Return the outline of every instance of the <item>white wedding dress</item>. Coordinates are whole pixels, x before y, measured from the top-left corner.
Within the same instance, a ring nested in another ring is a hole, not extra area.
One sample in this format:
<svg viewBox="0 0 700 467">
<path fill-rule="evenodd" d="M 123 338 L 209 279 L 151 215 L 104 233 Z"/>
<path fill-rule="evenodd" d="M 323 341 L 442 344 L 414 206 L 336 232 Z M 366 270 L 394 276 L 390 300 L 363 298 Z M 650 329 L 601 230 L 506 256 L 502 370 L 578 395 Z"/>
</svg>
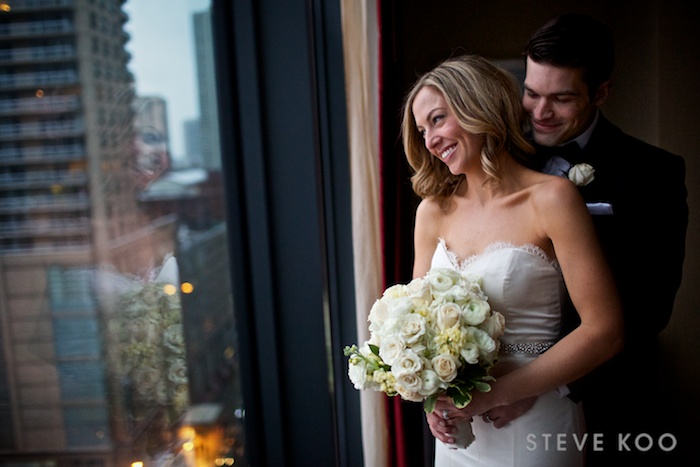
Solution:
<svg viewBox="0 0 700 467">
<path fill-rule="evenodd" d="M 441 238 L 434 254 L 431 267 L 452 268 L 482 277 L 483 287 L 492 308 L 505 316 L 506 330 L 501 340 L 502 346 L 497 365 L 522 365 L 530 362 L 559 338 L 562 306 L 565 298 L 565 287 L 558 263 L 550 259 L 543 250 L 533 245 L 515 245 L 501 242 L 490 245 L 484 252 L 466 259 L 457 258 Z M 506 466 L 511 467 L 570 467 L 582 465 L 587 439 L 580 405 L 554 390 L 540 396 L 530 410 L 504 427 L 499 429 L 477 417 L 473 419 L 472 426 L 476 439 L 467 449 L 451 449 L 440 441 L 436 441 L 435 467 L 485 466 L 490 467 Z"/>
</svg>

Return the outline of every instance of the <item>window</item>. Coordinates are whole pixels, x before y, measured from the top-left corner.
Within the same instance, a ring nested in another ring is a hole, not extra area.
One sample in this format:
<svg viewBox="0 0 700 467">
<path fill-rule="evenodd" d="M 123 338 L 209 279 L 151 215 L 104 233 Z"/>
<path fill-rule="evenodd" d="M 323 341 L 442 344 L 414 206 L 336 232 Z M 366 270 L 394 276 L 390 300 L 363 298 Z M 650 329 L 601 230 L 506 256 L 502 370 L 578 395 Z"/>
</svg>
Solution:
<svg viewBox="0 0 700 467">
<path fill-rule="evenodd" d="M 0 420 L 0 465 L 25 466 L 129 465 L 134 462 L 154 465 L 168 462 L 204 465 L 246 465 L 244 415 L 232 294 L 214 80 L 213 47 L 209 0 L 107 0 L 93 11 L 91 0 L 14 2 L 1 19 L 0 49 L 22 51 L 0 61 L 0 103 L 6 106 L 0 117 L 0 192 Z M 86 53 L 62 54 L 58 63 L 48 52 L 67 42 Z"/>
</svg>

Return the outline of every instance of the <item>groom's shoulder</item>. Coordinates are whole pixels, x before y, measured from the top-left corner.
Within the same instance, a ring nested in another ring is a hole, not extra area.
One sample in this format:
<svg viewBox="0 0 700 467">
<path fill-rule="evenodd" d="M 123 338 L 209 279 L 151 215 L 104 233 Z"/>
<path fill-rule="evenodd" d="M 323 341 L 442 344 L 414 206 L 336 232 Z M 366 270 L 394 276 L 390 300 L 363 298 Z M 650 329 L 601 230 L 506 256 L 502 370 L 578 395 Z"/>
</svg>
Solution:
<svg viewBox="0 0 700 467">
<path fill-rule="evenodd" d="M 626 160 L 637 165 L 651 163 L 661 163 L 665 165 L 670 165 L 675 167 L 684 166 L 684 161 L 682 157 L 658 146 L 649 143 L 624 131 L 619 127 L 608 120 L 603 118 L 594 132 L 592 136 L 591 142 L 595 142 L 595 149 L 608 153 L 613 157 Z"/>
</svg>

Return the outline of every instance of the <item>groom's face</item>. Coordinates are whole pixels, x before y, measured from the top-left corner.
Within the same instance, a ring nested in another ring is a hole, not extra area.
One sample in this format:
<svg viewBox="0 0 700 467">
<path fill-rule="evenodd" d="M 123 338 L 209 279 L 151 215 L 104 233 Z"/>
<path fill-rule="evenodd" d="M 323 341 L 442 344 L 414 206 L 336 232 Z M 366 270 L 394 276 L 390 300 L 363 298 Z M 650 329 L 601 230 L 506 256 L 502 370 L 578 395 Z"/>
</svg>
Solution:
<svg viewBox="0 0 700 467">
<path fill-rule="evenodd" d="M 594 118 L 596 107 L 589 97 L 588 87 L 583 80 L 583 70 L 575 68 L 561 67 L 534 62 L 528 57 L 524 84 L 523 107 L 528 117 L 535 143 L 545 146 L 555 146 L 569 141 L 584 132 Z"/>
</svg>

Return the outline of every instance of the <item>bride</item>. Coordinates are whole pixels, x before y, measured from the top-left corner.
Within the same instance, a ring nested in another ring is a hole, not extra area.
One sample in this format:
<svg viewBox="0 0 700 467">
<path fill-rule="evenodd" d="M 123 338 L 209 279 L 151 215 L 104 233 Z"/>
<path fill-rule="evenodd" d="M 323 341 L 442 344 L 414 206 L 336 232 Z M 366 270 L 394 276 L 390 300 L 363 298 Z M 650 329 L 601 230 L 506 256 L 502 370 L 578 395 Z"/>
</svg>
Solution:
<svg viewBox="0 0 700 467">
<path fill-rule="evenodd" d="M 406 157 L 415 172 L 412 178 L 413 189 L 422 199 L 416 213 L 414 278 L 423 276 L 433 267 L 449 267 L 481 276 L 491 307 L 505 315 L 506 327 L 490 393 L 476 393 L 471 403 L 460 410 L 448 399 L 439 400 L 435 411 L 426 417 L 436 441 L 436 466 L 582 466 L 587 437 L 580 407 L 566 396 L 566 385 L 602 364 L 622 348 L 622 316 L 617 292 L 595 236 L 591 220 L 575 185 L 565 178 L 543 174 L 525 167 L 533 150 L 521 131 L 523 121 L 519 88 L 512 76 L 479 56 L 466 56 L 448 60 L 420 78 L 406 97 L 402 128 Z M 567 290 L 580 317 L 580 326 L 560 339 L 561 310 Z M 498 408 L 536 397 L 533 407 L 502 428 L 497 420 Z M 454 449 L 454 438 L 463 424 L 471 421 L 476 440 L 466 449 Z"/>
</svg>

